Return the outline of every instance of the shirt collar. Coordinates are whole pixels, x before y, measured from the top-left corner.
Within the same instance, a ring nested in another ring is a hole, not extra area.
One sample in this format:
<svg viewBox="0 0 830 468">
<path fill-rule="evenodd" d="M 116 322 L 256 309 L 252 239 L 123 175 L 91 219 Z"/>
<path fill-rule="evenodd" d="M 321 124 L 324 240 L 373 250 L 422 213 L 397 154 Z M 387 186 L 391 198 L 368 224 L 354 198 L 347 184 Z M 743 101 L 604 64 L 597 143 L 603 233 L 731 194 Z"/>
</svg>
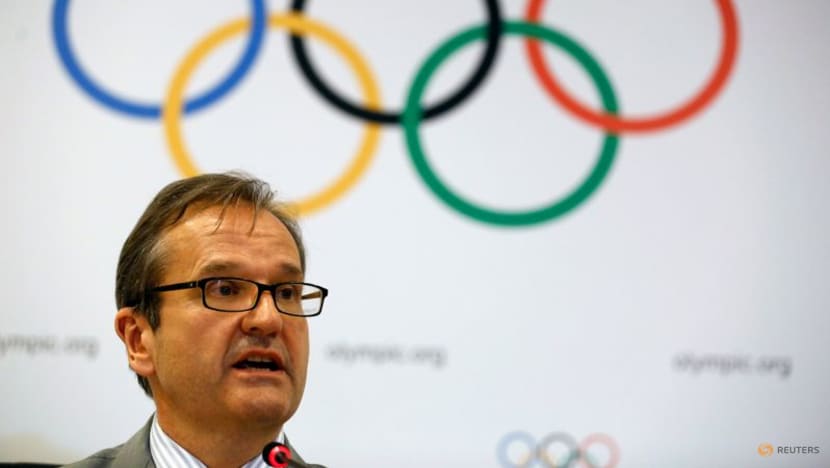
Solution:
<svg viewBox="0 0 830 468">
<path fill-rule="evenodd" d="M 157 416 L 154 413 L 150 434 L 150 450 L 152 458 L 157 468 L 206 468 L 206 465 L 182 447 L 166 434 L 159 425 Z M 240 468 L 269 468 L 260 455 L 257 455 Z M 274 441 L 285 444 L 285 437 L 282 429 Z"/>
</svg>

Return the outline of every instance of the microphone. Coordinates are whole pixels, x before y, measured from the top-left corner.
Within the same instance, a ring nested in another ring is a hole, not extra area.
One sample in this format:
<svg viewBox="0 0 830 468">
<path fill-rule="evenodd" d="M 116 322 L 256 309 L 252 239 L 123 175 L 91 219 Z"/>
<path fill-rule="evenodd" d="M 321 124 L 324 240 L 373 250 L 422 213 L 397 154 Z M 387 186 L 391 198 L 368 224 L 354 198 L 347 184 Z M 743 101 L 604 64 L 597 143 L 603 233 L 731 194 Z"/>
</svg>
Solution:
<svg viewBox="0 0 830 468">
<path fill-rule="evenodd" d="M 292 455 L 290 450 L 286 445 L 276 442 L 270 442 L 263 448 L 262 455 L 263 459 L 268 466 L 279 468 L 288 468 Z"/>
</svg>

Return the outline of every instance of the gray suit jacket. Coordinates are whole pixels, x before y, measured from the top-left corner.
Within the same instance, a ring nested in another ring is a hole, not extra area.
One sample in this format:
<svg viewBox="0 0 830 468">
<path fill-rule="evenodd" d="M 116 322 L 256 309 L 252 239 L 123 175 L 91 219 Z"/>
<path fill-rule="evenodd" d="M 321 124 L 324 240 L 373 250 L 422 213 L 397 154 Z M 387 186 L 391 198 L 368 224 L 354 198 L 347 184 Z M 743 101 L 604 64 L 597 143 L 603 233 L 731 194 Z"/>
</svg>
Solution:
<svg viewBox="0 0 830 468">
<path fill-rule="evenodd" d="M 152 417 L 144 426 L 126 442 L 118 446 L 102 450 L 78 462 L 66 465 L 67 468 L 155 468 L 150 449 L 149 440 Z M 326 468 L 321 465 L 307 464 L 299 455 L 286 438 L 286 443 L 290 449 L 293 457 L 289 465 L 290 468 Z"/>
</svg>

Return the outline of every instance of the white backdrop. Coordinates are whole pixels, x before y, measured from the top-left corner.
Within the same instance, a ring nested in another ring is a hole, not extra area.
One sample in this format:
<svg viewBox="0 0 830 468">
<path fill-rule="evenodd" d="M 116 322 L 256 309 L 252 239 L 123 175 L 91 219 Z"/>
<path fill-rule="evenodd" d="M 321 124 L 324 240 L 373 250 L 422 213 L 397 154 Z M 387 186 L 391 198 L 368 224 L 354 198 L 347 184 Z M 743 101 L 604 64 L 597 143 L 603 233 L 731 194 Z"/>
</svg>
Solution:
<svg viewBox="0 0 830 468">
<path fill-rule="evenodd" d="M 593 194 L 564 215 L 530 225 L 498 226 L 463 214 L 436 196 L 414 168 L 401 125 L 383 125 L 369 165 L 351 188 L 302 220 L 309 253 L 308 279 L 332 289 L 325 313 L 311 322 L 312 354 L 306 397 L 286 431 L 306 458 L 336 467 L 514 466 L 537 442 L 561 432 L 589 446 L 585 456 L 604 466 L 636 466 L 830 466 L 830 371 L 825 360 L 830 323 L 827 156 L 830 68 L 830 3 L 823 1 L 738 0 L 734 2 L 739 47 L 723 88 L 692 117 L 669 127 L 621 135 L 612 168 Z M 153 411 L 127 367 L 123 348 L 113 331 L 115 264 L 122 242 L 154 193 L 181 175 L 160 118 L 140 118 L 97 101 L 74 79 L 59 56 L 52 15 L 61 2 L 9 0 L 0 2 L 0 154 L 4 163 L 0 339 L 0 461 L 70 461 L 126 440 Z M 596 164 L 605 131 L 582 120 L 552 99 L 531 69 L 521 36 L 502 36 L 495 62 L 477 92 L 446 113 L 421 125 L 420 138 L 432 169 L 458 196 L 496 211 L 524 211 L 553 203 L 576 188 Z M 243 169 L 270 181 L 285 198 L 296 200 L 317 193 L 346 170 L 357 152 L 367 124 L 338 110 L 309 85 L 291 53 L 285 30 L 270 28 L 252 66 L 230 93 L 180 121 L 190 159 L 203 171 Z M 582 45 L 601 64 L 626 118 L 665 113 L 688 101 L 712 77 L 725 39 L 717 2 L 556 0 L 542 8 L 542 23 Z M 91 79 L 121 98 L 161 105 L 187 52 L 221 24 L 253 15 L 246 1 L 191 2 L 76 0 L 69 5 L 65 27 L 76 60 Z M 306 15 L 343 35 L 367 62 L 384 108 L 403 109 L 414 78 L 429 54 L 463 29 L 485 23 L 485 1 L 318 1 L 309 3 Z M 246 48 L 247 29 L 206 55 L 185 90 L 189 97 L 221 81 Z M 355 73 L 333 49 L 310 37 L 307 49 L 320 75 L 351 102 L 364 100 Z M 452 55 L 429 81 L 424 101 L 433 103 L 464 82 L 485 48 L 481 40 Z M 594 109 L 601 104 L 594 83 L 578 62 L 549 44 L 544 53 L 567 92 Z M 525 1 L 500 1 L 504 19 L 522 19 Z M 267 3 L 269 14 L 287 11 L 286 1 Z M 548 452 L 562 455 L 563 443 L 551 443 Z"/>
</svg>

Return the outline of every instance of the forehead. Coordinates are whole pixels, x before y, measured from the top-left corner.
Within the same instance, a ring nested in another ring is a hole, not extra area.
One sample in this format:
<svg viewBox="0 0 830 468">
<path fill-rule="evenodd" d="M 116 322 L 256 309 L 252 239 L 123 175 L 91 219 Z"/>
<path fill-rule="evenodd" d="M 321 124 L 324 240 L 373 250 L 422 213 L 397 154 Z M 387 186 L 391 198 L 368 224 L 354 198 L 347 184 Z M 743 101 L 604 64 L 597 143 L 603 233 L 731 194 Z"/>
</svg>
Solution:
<svg viewBox="0 0 830 468">
<path fill-rule="evenodd" d="M 256 212 L 252 206 L 244 204 L 227 207 L 215 206 L 189 208 L 181 219 L 164 233 L 160 242 L 165 259 L 164 278 L 179 281 L 191 280 L 193 275 L 220 274 L 254 276 L 265 281 L 275 275 L 302 273 L 298 248 L 290 232 L 278 218 L 264 208 Z"/>
</svg>

